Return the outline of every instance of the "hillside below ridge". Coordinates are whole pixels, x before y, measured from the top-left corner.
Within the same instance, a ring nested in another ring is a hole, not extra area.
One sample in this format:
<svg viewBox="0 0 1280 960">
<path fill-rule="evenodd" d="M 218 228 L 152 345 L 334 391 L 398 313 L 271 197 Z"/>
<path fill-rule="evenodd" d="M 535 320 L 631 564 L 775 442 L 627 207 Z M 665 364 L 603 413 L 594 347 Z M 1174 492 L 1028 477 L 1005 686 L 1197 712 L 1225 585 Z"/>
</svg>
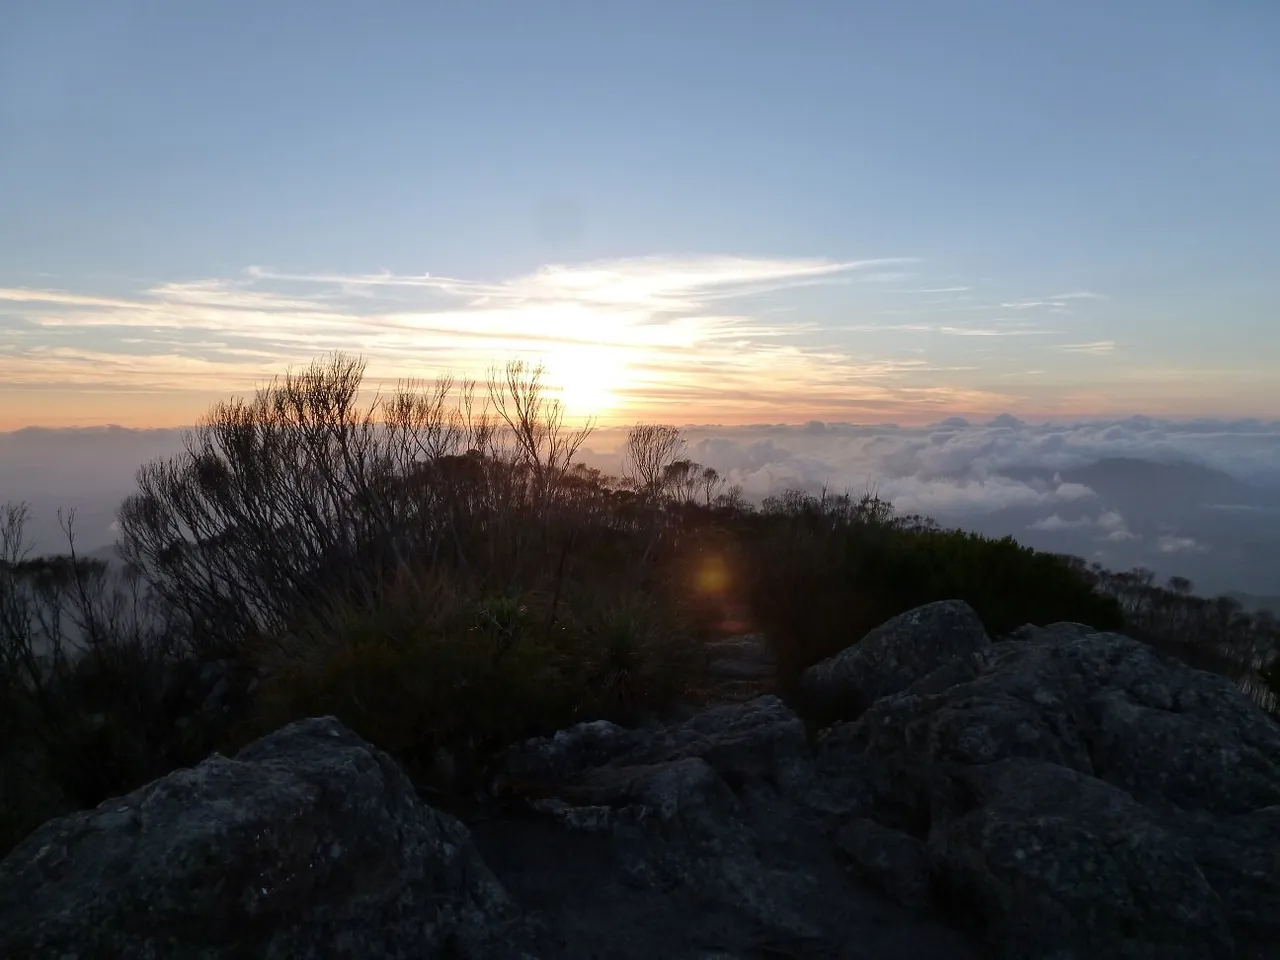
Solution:
<svg viewBox="0 0 1280 960">
<path fill-rule="evenodd" d="M 1225 678 L 1193 669 L 1131 638 L 1073 623 L 1028 625 L 993 641 L 967 603 L 942 600 L 896 616 L 802 676 L 791 705 L 776 694 L 774 666 L 759 636 L 733 637 L 708 647 L 716 689 L 684 715 L 629 728 L 598 720 L 511 746 L 489 786 L 489 813 L 468 825 L 422 801 L 397 763 L 329 716 L 294 722 L 226 757 L 217 754 L 95 808 L 45 823 L 0 862 L 0 956 L 234 957 L 693 958 L 1131 958 L 1280 958 L 1280 726 Z"/>
</svg>

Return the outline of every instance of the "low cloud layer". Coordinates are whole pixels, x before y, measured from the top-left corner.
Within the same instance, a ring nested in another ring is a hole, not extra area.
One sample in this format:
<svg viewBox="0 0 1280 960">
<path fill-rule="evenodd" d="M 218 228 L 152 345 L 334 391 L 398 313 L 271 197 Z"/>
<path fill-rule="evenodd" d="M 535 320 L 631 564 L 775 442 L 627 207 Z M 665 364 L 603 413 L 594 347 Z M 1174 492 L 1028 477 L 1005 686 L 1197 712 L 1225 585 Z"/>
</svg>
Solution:
<svg viewBox="0 0 1280 960">
<path fill-rule="evenodd" d="M 982 424 L 955 418 L 924 428 L 813 423 L 798 428 L 766 425 L 733 429 L 709 427 L 690 430 L 689 456 L 716 468 L 755 500 L 790 488 L 879 493 L 903 512 L 933 516 L 942 522 L 996 536 L 1010 535 L 1038 548 L 1073 553 L 1118 569 L 1144 564 L 1162 575 L 1188 575 L 1205 589 L 1280 593 L 1280 423 L 1257 421 L 1166 421 L 1140 417 L 1127 420 L 1035 425 L 1004 415 Z M 592 455 L 600 467 L 616 469 L 617 457 L 606 452 L 609 437 L 595 437 Z"/>
<path fill-rule="evenodd" d="M 982 424 L 956 417 L 920 428 L 814 422 L 801 426 L 689 427 L 690 455 L 731 474 L 750 491 L 762 496 L 788 485 L 864 489 L 869 483 L 911 507 L 963 505 L 976 509 L 1081 500 L 1092 493 L 1085 487 L 1060 480 L 1049 486 L 1011 478 L 1023 469 L 1035 468 L 1058 473 L 1105 459 L 1130 458 L 1159 462 L 1194 462 L 1248 481 L 1267 485 L 1280 484 L 1280 421 L 1174 421 L 1137 417 L 1118 421 L 1030 424 L 1008 414 Z M 620 439 L 620 432 L 600 431 L 591 446 L 602 451 Z"/>
<path fill-rule="evenodd" d="M 686 428 L 688 456 L 714 467 L 755 500 L 790 489 L 879 492 L 901 511 L 929 515 L 942 522 L 1094 559 L 1120 569 L 1143 563 L 1164 575 L 1188 575 L 1205 589 L 1280 594 L 1280 421 L 1169 421 L 1146 418 L 1066 424 L 1030 424 L 1004 414 L 981 424 L 954 417 L 925 427 L 814 422 L 802 425 L 698 426 Z M 28 430 L 0 435 L 0 499 L 27 499 L 40 506 L 39 531 L 46 545 L 57 542 L 52 513 L 60 505 L 87 509 L 82 535 L 91 547 L 108 541 L 114 506 L 131 490 L 133 472 L 142 461 L 180 448 L 177 431 Z M 590 439 L 582 459 L 609 472 L 619 472 L 622 429 L 599 429 Z"/>
</svg>

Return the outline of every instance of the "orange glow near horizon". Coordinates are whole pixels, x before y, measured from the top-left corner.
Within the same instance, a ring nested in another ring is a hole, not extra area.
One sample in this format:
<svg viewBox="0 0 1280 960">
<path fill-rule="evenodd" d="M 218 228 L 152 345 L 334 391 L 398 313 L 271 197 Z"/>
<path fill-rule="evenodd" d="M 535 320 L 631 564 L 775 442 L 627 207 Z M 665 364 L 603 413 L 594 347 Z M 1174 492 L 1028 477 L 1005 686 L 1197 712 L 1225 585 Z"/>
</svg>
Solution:
<svg viewBox="0 0 1280 960">
<path fill-rule="evenodd" d="M 1061 302 L 1019 301 L 1014 319 L 939 320 L 928 313 L 948 307 L 928 301 L 902 313 L 875 307 L 912 291 L 893 293 L 911 260 L 847 260 L 697 256 L 643 257 L 547 266 L 508 279 L 482 281 L 421 275 L 288 275 L 252 267 L 233 277 L 156 284 L 127 294 L 0 287 L 0 311 L 21 319 L 22 336 L 0 352 L 0 428 L 90 426 L 166 427 L 194 424 L 219 400 L 248 395 L 272 377 L 339 350 L 368 360 L 366 385 L 383 390 L 400 380 L 452 373 L 485 382 L 488 370 L 514 357 L 546 368 L 546 386 L 563 401 L 568 419 L 615 426 L 642 421 L 681 425 L 834 422 L 919 426 L 958 416 L 981 421 L 1006 412 L 1027 420 L 1121 417 L 1280 417 L 1280 395 L 1270 386 L 1270 367 L 1251 358 L 1232 367 L 1197 366 L 1198 358 L 1155 358 L 1119 340 L 1082 337 L 1075 327 L 1108 298 L 1091 292 L 1064 294 Z M 1037 337 L 1026 336 L 1026 316 L 1039 315 Z"/>
<path fill-rule="evenodd" d="M 716 425 L 731 427 L 764 423 L 802 425 L 810 421 L 867 424 L 894 423 L 904 427 L 922 427 L 956 415 L 978 422 L 1007 412 L 1030 422 L 1105 420 L 1141 414 L 1175 419 L 1180 417 L 1267 418 L 1280 415 L 1280 411 L 1259 411 L 1243 404 L 1206 402 L 1194 407 L 1189 404 L 1136 404 L 1129 406 L 1097 396 L 1081 397 L 1077 403 L 1041 404 L 1030 407 L 988 406 L 953 407 L 930 404 L 818 404 L 770 402 L 744 403 L 734 396 L 717 402 L 712 391 L 704 391 L 697 402 L 675 398 L 656 403 L 617 389 L 608 377 L 592 375 L 556 391 L 551 377 L 552 395 L 562 397 L 570 424 L 591 420 L 599 431 L 623 429 L 637 422 L 662 422 L 679 426 Z M 239 396 L 252 396 L 253 389 L 173 391 L 139 393 L 104 389 L 69 391 L 64 389 L 0 387 L 0 433 L 32 427 L 54 429 L 117 426 L 132 429 L 190 428 L 203 419 L 215 404 Z"/>
</svg>

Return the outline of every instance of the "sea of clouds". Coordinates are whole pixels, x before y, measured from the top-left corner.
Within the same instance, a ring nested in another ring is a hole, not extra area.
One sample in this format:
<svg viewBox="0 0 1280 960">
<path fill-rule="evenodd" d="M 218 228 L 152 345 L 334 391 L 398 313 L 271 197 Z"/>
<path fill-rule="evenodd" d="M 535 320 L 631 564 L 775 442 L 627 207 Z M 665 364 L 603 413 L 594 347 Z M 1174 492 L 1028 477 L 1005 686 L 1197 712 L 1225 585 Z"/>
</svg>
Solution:
<svg viewBox="0 0 1280 960">
<path fill-rule="evenodd" d="M 1076 553 L 1120 568 L 1141 563 L 1164 575 L 1190 575 L 1211 589 L 1280 593 L 1280 421 L 1172 421 L 1141 417 L 1112 421 L 1028 423 L 1007 415 L 980 424 L 955 417 L 926 427 L 813 422 L 801 425 L 688 426 L 685 455 L 715 469 L 753 501 L 791 489 L 873 492 L 892 501 L 900 512 L 926 514 L 944 523 L 994 535 L 1010 534 L 1036 547 Z M 132 490 L 134 473 L 142 462 L 181 450 L 180 430 L 131 430 L 113 427 L 66 430 L 30 429 L 0 434 L 0 500 L 25 500 L 33 506 L 32 534 L 39 549 L 52 549 L 61 541 L 55 511 L 75 506 L 81 547 L 90 551 L 112 542 L 115 507 Z M 624 429 L 597 429 L 581 452 L 582 461 L 611 473 L 620 473 Z M 1072 474 L 1100 463 L 1124 460 L 1153 466 L 1140 476 L 1121 470 L 1105 474 L 1106 485 L 1079 482 Z"/>
</svg>

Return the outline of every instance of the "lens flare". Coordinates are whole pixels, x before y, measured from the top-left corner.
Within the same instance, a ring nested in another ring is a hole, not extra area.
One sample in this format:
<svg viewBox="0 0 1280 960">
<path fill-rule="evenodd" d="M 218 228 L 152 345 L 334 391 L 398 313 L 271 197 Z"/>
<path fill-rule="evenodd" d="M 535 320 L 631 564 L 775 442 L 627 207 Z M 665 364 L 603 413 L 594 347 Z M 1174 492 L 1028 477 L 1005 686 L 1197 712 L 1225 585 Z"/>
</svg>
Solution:
<svg viewBox="0 0 1280 960">
<path fill-rule="evenodd" d="M 714 557 L 704 561 L 697 572 L 697 586 L 702 593 L 719 595 L 726 593 L 730 584 L 730 577 L 728 568 L 722 558 Z"/>
</svg>

